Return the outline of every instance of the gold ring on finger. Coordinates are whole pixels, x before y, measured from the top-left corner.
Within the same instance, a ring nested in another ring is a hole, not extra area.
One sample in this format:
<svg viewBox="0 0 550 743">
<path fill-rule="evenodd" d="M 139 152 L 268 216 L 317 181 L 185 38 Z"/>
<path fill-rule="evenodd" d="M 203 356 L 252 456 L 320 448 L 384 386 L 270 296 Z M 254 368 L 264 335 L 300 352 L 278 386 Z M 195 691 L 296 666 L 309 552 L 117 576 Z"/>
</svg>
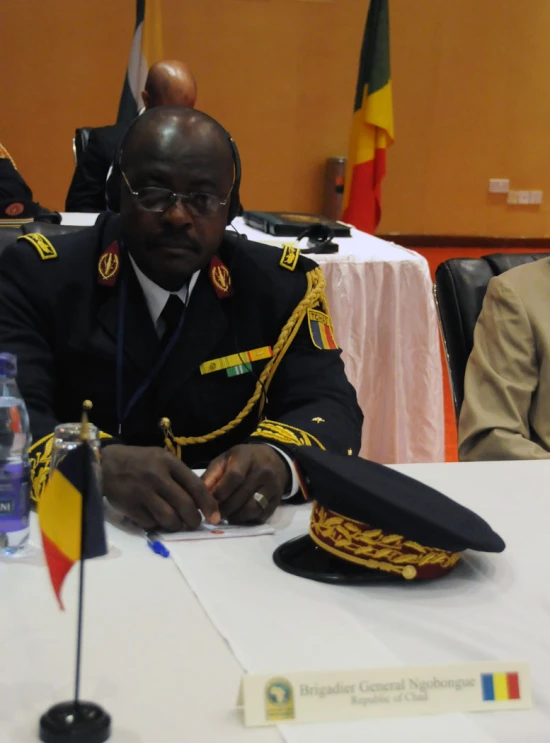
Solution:
<svg viewBox="0 0 550 743">
<path fill-rule="evenodd" d="M 259 493 L 255 493 L 253 497 L 253 501 L 254 500 L 259 504 L 263 511 L 267 508 L 269 504 L 268 500 L 263 494 Z"/>
</svg>

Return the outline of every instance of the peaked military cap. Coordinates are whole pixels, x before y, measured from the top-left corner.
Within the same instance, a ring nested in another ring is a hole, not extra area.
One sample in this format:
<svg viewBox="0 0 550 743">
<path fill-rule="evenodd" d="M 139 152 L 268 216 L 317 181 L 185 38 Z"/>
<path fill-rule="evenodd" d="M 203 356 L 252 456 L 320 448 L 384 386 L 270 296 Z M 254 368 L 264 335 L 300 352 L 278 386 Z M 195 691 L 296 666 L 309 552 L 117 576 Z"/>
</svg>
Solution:
<svg viewBox="0 0 550 743">
<path fill-rule="evenodd" d="M 8 156 L 6 150 L 0 145 L 0 227 L 16 227 L 39 218 L 43 221 L 59 223 L 61 219 L 60 215 L 45 208 L 33 200 L 33 195 L 31 190 Z"/>
<path fill-rule="evenodd" d="M 274 554 L 274 561 L 281 569 L 302 577 L 329 583 L 366 583 L 390 578 L 411 580 L 437 578 L 449 572 L 460 559 L 460 553 L 467 549 L 489 552 L 502 552 L 506 544 L 480 516 L 427 485 L 387 467 L 356 457 L 349 457 L 307 447 L 296 447 L 293 455 L 300 471 L 303 487 L 309 499 L 313 500 L 309 534 L 292 540 L 278 547 Z"/>
</svg>

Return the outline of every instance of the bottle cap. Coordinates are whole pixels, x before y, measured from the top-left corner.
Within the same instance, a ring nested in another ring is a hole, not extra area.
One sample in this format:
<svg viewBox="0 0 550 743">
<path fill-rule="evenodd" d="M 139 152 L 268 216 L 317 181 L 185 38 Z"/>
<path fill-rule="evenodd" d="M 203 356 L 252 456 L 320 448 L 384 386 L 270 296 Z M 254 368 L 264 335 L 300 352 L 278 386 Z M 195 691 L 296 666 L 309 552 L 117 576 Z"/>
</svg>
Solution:
<svg viewBox="0 0 550 743">
<path fill-rule="evenodd" d="M 0 378 L 15 378 L 17 374 L 17 359 L 15 355 L 10 353 L 0 353 Z"/>
</svg>

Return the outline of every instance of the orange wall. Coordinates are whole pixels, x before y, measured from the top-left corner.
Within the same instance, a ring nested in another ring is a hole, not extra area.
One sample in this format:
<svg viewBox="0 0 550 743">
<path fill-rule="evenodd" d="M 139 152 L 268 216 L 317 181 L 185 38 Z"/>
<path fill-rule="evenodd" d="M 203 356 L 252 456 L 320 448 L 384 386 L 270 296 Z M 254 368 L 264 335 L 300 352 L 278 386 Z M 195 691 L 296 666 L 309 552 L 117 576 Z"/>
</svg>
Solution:
<svg viewBox="0 0 550 743">
<path fill-rule="evenodd" d="M 542 188 L 550 204 L 550 43 L 550 1 L 541 0 L 390 0 L 393 80 L 397 141 L 389 153 L 381 231 L 522 235 L 534 236 L 550 234 L 548 207 L 506 207 L 502 196 L 487 196 L 488 177 L 510 177 L 513 188 Z M 237 140 L 243 157 L 243 201 L 249 208 L 319 210 L 321 203 L 324 159 L 345 153 L 367 0 L 336 0 L 325 2 L 294 0 L 163 0 L 165 56 L 186 59 L 194 69 L 199 83 L 198 106 L 221 120 Z M 131 40 L 135 0 L 0 0 L 2 23 L 0 51 L 1 101 L 0 140 L 7 146 L 42 204 L 61 209 L 73 169 L 71 139 L 75 126 L 108 124 L 115 118 Z"/>
<path fill-rule="evenodd" d="M 380 229 L 429 234 L 455 234 L 525 236 L 550 235 L 550 7 L 548 0 L 392 0 L 392 58 L 397 141 L 388 155 L 389 174 L 384 194 L 384 217 Z M 543 189 L 546 202 L 541 207 L 506 206 L 505 196 L 487 194 L 488 178 L 510 178 L 513 189 Z"/>
</svg>

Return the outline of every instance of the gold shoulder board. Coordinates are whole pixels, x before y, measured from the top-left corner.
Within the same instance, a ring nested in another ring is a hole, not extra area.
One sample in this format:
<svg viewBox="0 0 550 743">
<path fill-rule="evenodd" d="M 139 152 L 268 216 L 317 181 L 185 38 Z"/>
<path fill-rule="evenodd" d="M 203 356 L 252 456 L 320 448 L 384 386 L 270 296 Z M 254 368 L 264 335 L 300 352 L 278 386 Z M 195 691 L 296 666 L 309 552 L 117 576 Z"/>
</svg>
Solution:
<svg viewBox="0 0 550 743">
<path fill-rule="evenodd" d="M 30 243 L 37 251 L 41 259 L 44 260 L 54 259 L 58 257 L 55 249 L 52 243 L 43 235 L 39 233 L 32 233 L 18 237 L 17 240 L 24 240 Z"/>
<path fill-rule="evenodd" d="M 283 253 L 280 262 L 280 266 L 290 271 L 294 271 L 298 261 L 299 257 L 300 250 L 293 245 L 286 242 L 283 246 Z"/>
</svg>

